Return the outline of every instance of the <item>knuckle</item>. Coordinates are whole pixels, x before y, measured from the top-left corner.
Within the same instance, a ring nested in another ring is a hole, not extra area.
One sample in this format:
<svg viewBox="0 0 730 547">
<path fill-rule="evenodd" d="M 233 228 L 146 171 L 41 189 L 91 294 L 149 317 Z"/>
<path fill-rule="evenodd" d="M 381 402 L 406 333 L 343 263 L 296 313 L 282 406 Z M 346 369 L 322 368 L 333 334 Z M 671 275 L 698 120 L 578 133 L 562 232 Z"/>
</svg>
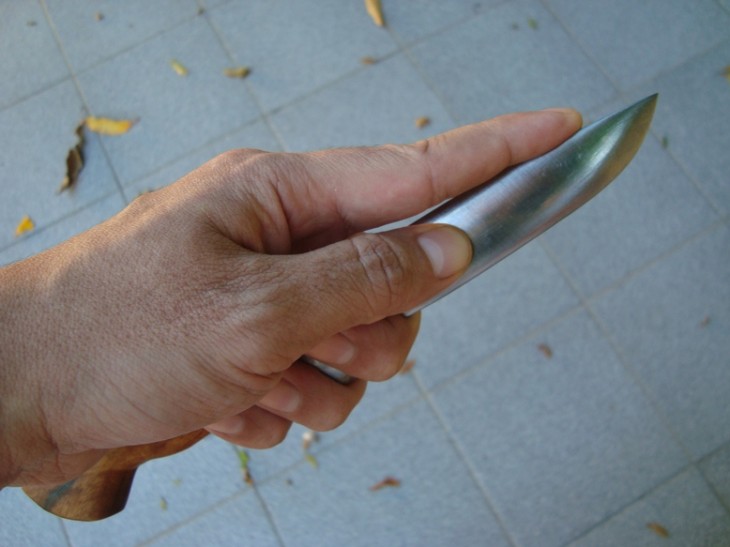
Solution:
<svg viewBox="0 0 730 547">
<path fill-rule="evenodd" d="M 399 301 L 408 286 L 408 269 L 404 258 L 389 238 L 378 234 L 364 234 L 351 240 L 360 266 L 369 282 L 369 292 L 367 300 L 373 310 L 383 307 L 390 309 L 393 303 Z"/>
</svg>

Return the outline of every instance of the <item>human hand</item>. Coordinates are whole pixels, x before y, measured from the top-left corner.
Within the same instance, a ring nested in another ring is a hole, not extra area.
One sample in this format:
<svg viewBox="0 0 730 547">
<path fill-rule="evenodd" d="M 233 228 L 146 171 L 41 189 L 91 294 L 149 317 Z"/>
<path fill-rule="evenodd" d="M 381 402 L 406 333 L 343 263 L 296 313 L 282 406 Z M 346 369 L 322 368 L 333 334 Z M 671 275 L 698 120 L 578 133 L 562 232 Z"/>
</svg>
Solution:
<svg viewBox="0 0 730 547">
<path fill-rule="evenodd" d="M 548 151 L 580 128 L 580 117 L 573 111 L 546 111 L 500 117 L 408 145 L 331 150 L 300 155 L 241 150 L 225 153 L 170 186 L 137 199 L 119 215 L 49 251 L 0 271 L 0 484 L 53 484 L 76 477 L 111 448 L 154 442 L 204 427 L 234 443 L 260 448 L 279 443 L 293 421 L 321 431 L 339 425 L 363 396 L 366 380 L 384 380 L 398 372 L 417 334 L 419 316 L 400 315 L 452 284 L 469 264 L 471 248 L 467 239 L 454 228 L 419 225 L 372 235 L 362 231 L 413 215 L 484 182 L 507 167 Z M 306 354 L 359 379 L 347 385 L 337 383 L 299 359 Z"/>
</svg>

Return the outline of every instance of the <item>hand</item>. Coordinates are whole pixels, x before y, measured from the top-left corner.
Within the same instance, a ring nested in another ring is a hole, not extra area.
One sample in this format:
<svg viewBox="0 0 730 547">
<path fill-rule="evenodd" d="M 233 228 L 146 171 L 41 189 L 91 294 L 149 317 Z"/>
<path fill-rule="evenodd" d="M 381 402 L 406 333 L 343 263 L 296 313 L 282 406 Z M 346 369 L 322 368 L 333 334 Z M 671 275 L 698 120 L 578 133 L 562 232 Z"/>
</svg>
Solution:
<svg viewBox="0 0 730 547">
<path fill-rule="evenodd" d="M 408 145 L 345 149 L 299 154 L 238 150 L 223 154 L 170 186 L 139 198 L 117 216 L 45 253 L 0 270 L 0 484 L 53 484 L 76 477 L 111 448 L 158 441 L 203 427 L 228 440 L 251 447 L 269 447 L 283 439 L 293 420 L 318 431 L 339 426 L 363 395 L 367 380 L 384 380 L 398 372 L 417 334 L 419 318 L 400 315 L 453 283 L 470 262 L 471 245 L 460 231 L 446 226 L 413 226 L 375 235 L 362 231 L 413 215 L 492 178 L 507 167 L 548 151 L 579 129 L 581 117 L 572 111 L 546 111 L 500 117 Z M 305 354 L 331 365 L 360 380 L 342 386 L 299 359 Z"/>
</svg>

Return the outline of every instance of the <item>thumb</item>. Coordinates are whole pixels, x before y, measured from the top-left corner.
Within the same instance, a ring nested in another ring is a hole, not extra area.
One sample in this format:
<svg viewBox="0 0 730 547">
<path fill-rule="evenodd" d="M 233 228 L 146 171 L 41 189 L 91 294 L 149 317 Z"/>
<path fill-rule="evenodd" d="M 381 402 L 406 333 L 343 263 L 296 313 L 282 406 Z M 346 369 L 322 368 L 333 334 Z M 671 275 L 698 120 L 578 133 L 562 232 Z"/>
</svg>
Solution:
<svg viewBox="0 0 730 547">
<path fill-rule="evenodd" d="M 306 283 L 306 285 L 292 288 L 299 295 L 298 302 L 305 307 L 302 315 L 309 318 L 308 323 L 318 331 L 314 336 L 328 336 L 354 326 L 373 323 L 385 317 L 406 312 L 434 296 L 454 282 L 464 271 L 472 259 L 472 245 L 467 235 L 455 227 L 444 225 L 417 225 L 386 232 L 357 234 L 347 239 L 293 258 L 298 261 L 295 271 L 308 274 L 290 277 L 292 283 Z"/>
</svg>

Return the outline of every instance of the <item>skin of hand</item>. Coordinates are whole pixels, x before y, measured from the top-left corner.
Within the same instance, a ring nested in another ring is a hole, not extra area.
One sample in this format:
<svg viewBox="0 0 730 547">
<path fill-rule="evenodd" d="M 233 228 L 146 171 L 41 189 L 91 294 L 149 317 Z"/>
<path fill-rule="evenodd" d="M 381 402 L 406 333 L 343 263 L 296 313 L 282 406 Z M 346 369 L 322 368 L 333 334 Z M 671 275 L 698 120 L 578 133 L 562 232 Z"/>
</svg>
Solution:
<svg viewBox="0 0 730 547">
<path fill-rule="evenodd" d="M 0 485 L 59 484 L 79 475 L 111 448 L 167 439 L 202 427 L 234 443 L 255 448 L 271 447 L 283 439 L 293 421 L 319 431 L 340 425 L 364 394 L 366 381 L 384 381 L 399 371 L 418 332 L 419 314 L 407 318 L 401 315 L 453 283 L 471 261 L 471 246 L 466 236 L 453 227 L 420 225 L 374 234 L 369 229 L 411 216 L 494 177 L 504 169 L 551 150 L 581 127 L 580 116 L 573 110 L 557 109 L 503 116 L 406 145 L 340 149 L 309 153 L 270 153 L 246 149 L 224 153 L 168 187 L 139 197 L 115 217 L 39 255 L 0 269 Z M 359 379 L 347 385 L 337 383 L 300 359 L 306 354 Z"/>
</svg>

